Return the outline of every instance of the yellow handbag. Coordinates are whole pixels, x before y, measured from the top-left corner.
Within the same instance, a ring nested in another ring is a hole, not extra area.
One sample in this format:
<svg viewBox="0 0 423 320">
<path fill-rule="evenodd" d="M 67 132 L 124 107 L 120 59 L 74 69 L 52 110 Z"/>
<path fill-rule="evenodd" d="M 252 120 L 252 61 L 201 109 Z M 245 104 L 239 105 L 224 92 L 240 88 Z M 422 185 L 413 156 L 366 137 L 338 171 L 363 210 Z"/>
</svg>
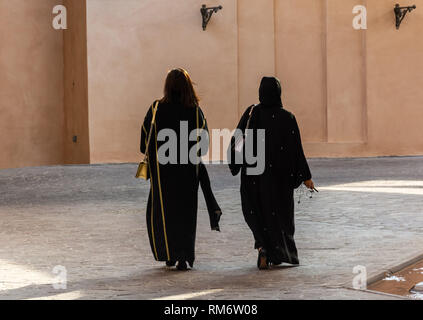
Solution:
<svg viewBox="0 0 423 320">
<path fill-rule="evenodd" d="M 135 177 L 139 179 L 149 180 L 150 177 L 149 174 L 148 151 L 152 133 L 152 129 L 155 123 L 155 119 L 158 106 L 159 102 L 157 101 L 156 100 L 153 110 L 152 121 L 150 127 L 149 133 L 146 145 L 146 153 L 143 160 L 139 163 L 137 171 Z"/>
<path fill-rule="evenodd" d="M 149 180 L 150 176 L 149 175 L 148 160 L 146 156 L 145 159 L 139 163 L 136 175 L 135 176 L 136 178 L 141 179 Z"/>
</svg>

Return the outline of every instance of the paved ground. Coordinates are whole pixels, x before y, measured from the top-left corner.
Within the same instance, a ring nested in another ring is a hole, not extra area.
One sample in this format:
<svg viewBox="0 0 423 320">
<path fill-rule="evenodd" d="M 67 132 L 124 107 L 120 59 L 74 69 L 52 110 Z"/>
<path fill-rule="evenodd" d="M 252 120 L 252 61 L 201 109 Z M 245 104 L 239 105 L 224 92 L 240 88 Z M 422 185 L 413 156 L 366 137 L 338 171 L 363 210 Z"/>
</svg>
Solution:
<svg viewBox="0 0 423 320">
<path fill-rule="evenodd" d="M 0 170 L 0 299 L 154 299 L 168 297 L 210 299 L 384 299 L 392 297 L 348 289 L 354 276 L 352 269 L 357 265 L 365 266 L 369 275 L 380 273 L 399 263 L 423 252 L 423 157 L 405 158 L 354 159 L 346 160 L 310 160 L 315 181 L 321 192 L 313 198 L 305 200 L 297 206 L 297 232 L 296 237 L 301 263 L 300 267 L 290 268 L 284 267 L 259 273 L 255 268 L 256 256 L 251 235 L 243 220 L 240 209 L 239 178 L 230 176 L 225 165 L 208 166 L 216 194 L 224 212 L 220 233 L 210 231 L 204 202 L 201 195 L 197 241 L 197 258 L 195 269 L 184 273 L 166 270 L 161 264 L 154 261 L 148 243 L 145 221 L 145 212 L 148 184 L 132 178 L 137 165 L 69 166 Z M 54 289 L 52 285 L 56 276 L 52 271 L 56 265 L 67 267 L 67 289 Z"/>
</svg>

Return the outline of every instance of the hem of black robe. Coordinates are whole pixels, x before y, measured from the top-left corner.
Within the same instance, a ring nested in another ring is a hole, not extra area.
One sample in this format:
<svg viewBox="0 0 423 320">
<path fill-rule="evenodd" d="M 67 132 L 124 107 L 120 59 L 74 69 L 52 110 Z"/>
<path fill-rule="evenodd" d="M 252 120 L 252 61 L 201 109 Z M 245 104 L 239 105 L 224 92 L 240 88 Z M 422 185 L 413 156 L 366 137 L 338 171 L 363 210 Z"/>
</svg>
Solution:
<svg viewBox="0 0 423 320">
<path fill-rule="evenodd" d="M 285 263 L 293 265 L 298 265 L 300 264 L 298 256 L 298 254 L 296 251 L 292 252 L 288 252 L 284 250 L 282 250 L 279 254 L 279 258 L 275 258 L 275 253 L 272 254 L 272 251 L 267 249 L 266 246 L 261 244 L 260 242 L 256 241 L 254 247 L 254 249 L 266 248 L 267 252 L 268 261 L 273 264 L 275 265 L 279 265 L 283 263 Z"/>
<path fill-rule="evenodd" d="M 182 257 L 174 257 L 172 255 L 170 261 L 183 261 L 187 262 L 190 266 L 192 268 L 194 264 L 195 260 L 195 259 L 188 258 Z M 166 256 L 166 258 L 159 257 L 158 259 L 154 259 L 158 262 L 165 262 L 169 261 Z"/>
<path fill-rule="evenodd" d="M 274 265 L 281 265 L 279 264 L 286 263 L 292 265 L 299 265 L 300 263 L 298 258 L 285 259 L 285 258 L 280 260 L 274 261 L 270 256 L 269 258 L 269 262 Z"/>
</svg>

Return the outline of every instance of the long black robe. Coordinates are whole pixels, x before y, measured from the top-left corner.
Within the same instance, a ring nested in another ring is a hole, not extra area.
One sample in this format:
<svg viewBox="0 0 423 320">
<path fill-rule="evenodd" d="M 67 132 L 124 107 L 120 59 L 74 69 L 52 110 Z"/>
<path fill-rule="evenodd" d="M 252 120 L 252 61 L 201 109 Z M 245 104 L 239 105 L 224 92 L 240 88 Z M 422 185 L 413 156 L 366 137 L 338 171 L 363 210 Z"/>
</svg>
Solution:
<svg viewBox="0 0 423 320">
<path fill-rule="evenodd" d="M 152 131 L 152 136 L 149 147 L 150 192 L 147 207 L 147 228 L 152 252 L 157 261 L 186 261 L 192 266 L 195 259 L 195 246 L 199 180 L 202 180 L 203 191 L 206 187 L 205 199 L 209 208 L 210 219 L 213 227 L 217 230 L 221 211 L 212 193 L 206 168 L 201 162 L 198 166 L 192 163 L 180 164 L 180 140 L 182 139 L 180 131 L 180 121 L 188 121 L 188 133 L 197 128 L 207 129 L 206 120 L 200 108 L 188 108 L 183 106 L 160 103 L 156 115 L 156 121 Z M 160 129 L 173 129 L 177 133 L 178 141 L 178 164 L 158 164 L 157 151 L 164 142 L 157 140 L 157 135 Z M 140 151 L 146 153 L 146 144 L 152 118 L 152 106 L 146 116 L 142 127 Z M 188 143 L 188 151 L 195 145 L 196 141 Z"/>
<path fill-rule="evenodd" d="M 276 265 L 285 262 L 292 264 L 299 264 L 298 254 L 294 239 L 295 228 L 293 191 L 298 185 L 298 181 L 302 182 L 311 179 L 311 174 L 303 151 L 299 129 L 294 115 L 283 109 L 280 99 L 280 86 L 271 78 L 265 78 L 260 89 L 260 104 L 254 107 L 250 124 L 250 129 L 265 129 L 265 169 L 262 175 L 246 175 L 247 164 L 236 165 L 233 161 L 229 165 L 232 174 L 237 175 L 241 170 L 241 194 L 243 215 L 254 236 L 256 249 L 262 247 L 266 249 L 269 261 Z M 243 115 L 239 123 L 238 128 L 244 131 L 252 107 L 249 107 Z M 252 135 L 248 135 L 247 139 L 257 140 L 256 132 Z M 230 156 L 234 157 L 234 149 L 229 147 Z M 232 143 L 238 138 L 234 135 Z"/>
</svg>

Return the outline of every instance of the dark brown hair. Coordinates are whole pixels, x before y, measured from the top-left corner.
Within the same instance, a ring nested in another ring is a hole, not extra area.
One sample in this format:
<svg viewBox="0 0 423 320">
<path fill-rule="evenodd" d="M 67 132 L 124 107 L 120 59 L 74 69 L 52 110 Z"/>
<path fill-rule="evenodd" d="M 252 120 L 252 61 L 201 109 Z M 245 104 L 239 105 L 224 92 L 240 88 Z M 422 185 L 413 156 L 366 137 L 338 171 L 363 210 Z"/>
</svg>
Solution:
<svg viewBox="0 0 423 320">
<path fill-rule="evenodd" d="M 160 102 L 165 103 L 179 104 L 188 107 L 196 107 L 199 103 L 199 99 L 194 89 L 193 84 L 189 75 L 187 71 L 181 68 L 170 70 L 167 76 L 164 89 L 164 96 Z"/>
</svg>

